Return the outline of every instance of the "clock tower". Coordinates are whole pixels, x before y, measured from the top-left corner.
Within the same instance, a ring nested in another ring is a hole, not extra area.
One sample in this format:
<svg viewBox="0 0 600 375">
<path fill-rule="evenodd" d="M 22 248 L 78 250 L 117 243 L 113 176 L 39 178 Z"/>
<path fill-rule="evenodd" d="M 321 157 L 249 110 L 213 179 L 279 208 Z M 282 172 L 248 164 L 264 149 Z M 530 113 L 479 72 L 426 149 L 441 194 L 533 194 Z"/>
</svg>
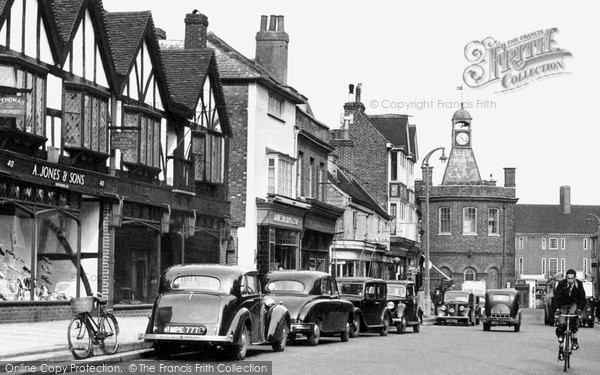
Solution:
<svg viewBox="0 0 600 375">
<path fill-rule="evenodd" d="M 461 103 L 461 108 L 455 112 L 452 118 L 452 147 L 442 183 L 442 185 L 465 185 L 477 183 L 481 180 L 479 171 L 472 147 L 472 139 L 471 124 L 472 118 L 468 111 L 465 110 Z"/>
</svg>

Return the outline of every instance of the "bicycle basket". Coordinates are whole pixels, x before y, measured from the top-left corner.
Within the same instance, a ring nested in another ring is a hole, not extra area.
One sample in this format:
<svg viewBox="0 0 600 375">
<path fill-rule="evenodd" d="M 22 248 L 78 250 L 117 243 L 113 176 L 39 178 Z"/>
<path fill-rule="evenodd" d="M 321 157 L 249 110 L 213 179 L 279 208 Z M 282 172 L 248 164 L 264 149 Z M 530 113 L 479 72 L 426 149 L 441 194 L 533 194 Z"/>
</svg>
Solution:
<svg viewBox="0 0 600 375">
<path fill-rule="evenodd" d="M 93 308 L 94 301 L 94 297 L 92 296 L 86 296 L 88 297 L 75 298 L 71 299 L 71 306 L 74 313 L 78 314 L 80 313 L 91 312 Z"/>
</svg>

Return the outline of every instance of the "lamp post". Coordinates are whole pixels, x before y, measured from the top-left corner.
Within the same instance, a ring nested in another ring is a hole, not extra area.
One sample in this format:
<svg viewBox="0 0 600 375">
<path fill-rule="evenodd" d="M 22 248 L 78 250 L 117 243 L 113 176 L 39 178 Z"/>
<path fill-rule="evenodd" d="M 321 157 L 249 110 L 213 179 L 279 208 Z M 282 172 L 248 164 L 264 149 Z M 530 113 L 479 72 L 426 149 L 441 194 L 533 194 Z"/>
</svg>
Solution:
<svg viewBox="0 0 600 375">
<path fill-rule="evenodd" d="M 430 238 L 429 215 L 430 217 L 429 208 L 429 187 L 430 183 L 429 178 L 429 159 L 432 154 L 438 150 L 442 150 L 442 154 L 439 160 L 443 162 L 447 160 L 444 147 L 439 147 L 432 150 L 424 157 L 421 168 L 422 170 L 425 187 L 425 211 L 427 216 L 425 221 L 426 226 L 425 233 L 426 233 L 425 252 L 425 305 L 423 310 L 426 315 L 430 315 L 431 309 L 430 273 L 430 243 L 429 236 Z"/>
<path fill-rule="evenodd" d="M 588 220 L 587 218 L 588 223 L 592 223 L 592 217 L 595 218 L 598 224 L 598 228 L 596 234 L 596 239 L 593 251 L 593 255 L 592 260 L 596 262 L 596 272 L 592 273 L 594 288 L 597 293 L 600 288 L 598 284 L 599 280 L 598 279 L 598 267 L 599 263 L 598 254 L 598 249 L 600 242 L 600 217 L 592 213 L 588 213 Z"/>
</svg>

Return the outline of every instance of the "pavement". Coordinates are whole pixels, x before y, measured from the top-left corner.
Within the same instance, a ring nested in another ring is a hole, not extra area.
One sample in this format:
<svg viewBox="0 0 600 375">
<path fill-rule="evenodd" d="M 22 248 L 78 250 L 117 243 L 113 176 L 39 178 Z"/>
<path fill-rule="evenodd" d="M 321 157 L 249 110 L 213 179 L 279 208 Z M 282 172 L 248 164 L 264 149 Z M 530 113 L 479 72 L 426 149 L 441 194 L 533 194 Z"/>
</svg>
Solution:
<svg viewBox="0 0 600 375">
<path fill-rule="evenodd" d="M 43 361 L 113 362 L 117 362 L 139 358 L 152 351 L 151 344 L 138 339 L 138 333 L 144 333 L 149 319 L 145 316 L 139 317 L 126 317 L 116 316 L 119 327 L 119 345 L 117 353 L 110 356 L 104 355 L 99 347 L 95 346 L 93 356 L 84 360 L 75 360 L 68 347 L 67 332 L 70 319 L 44 322 L 10 323 L 0 324 L 0 362 L 6 361 L 15 362 Z"/>
</svg>

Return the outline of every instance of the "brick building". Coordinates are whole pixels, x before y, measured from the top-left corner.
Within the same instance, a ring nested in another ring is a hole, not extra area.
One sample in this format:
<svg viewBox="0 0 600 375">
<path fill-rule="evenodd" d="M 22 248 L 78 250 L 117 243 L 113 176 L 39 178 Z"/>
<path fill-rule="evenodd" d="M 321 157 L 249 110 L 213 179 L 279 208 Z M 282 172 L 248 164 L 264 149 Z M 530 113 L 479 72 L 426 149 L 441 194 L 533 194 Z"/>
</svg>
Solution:
<svg viewBox="0 0 600 375">
<path fill-rule="evenodd" d="M 516 243 L 516 276 L 522 284 L 527 284 L 529 306 L 534 307 L 535 287 L 543 284 L 547 280 L 558 272 L 563 272 L 569 269 L 575 269 L 591 276 L 594 270 L 591 266 L 595 263 L 593 242 L 590 238 L 596 233 L 599 223 L 590 219 L 589 213 L 600 217 L 600 207 L 588 205 L 571 205 L 571 191 L 569 186 L 560 186 L 559 204 L 517 204 L 515 229 Z"/>
<path fill-rule="evenodd" d="M 332 144 L 338 159 L 339 168 L 360 184 L 378 206 L 390 215 L 391 222 L 387 233 L 389 244 L 387 249 L 390 253 L 387 261 L 392 265 L 392 259 L 396 264 L 394 278 L 405 278 L 419 269 L 416 260 L 420 245 L 417 208 L 415 192 L 414 166 L 418 159 L 416 135 L 416 126 L 409 124 L 407 115 L 388 114 L 384 115 L 367 115 L 361 99 L 362 84 L 358 84 L 354 93 L 354 85 L 350 85 L 348 102 L 344 104 L 343 124 L 339 130 L 332 130 Z"/>
<path fill-rule="evenodd" d="M 430 232 L 430 261 L 445 274 L 450 276 L 459 288 L 465 280 L 485 280 L 488 288 L 495 288 L 513 286 L 515 281 L 514 246 L 515 205 L 518 200 L 515 196 L 515 168 L 505 168 L 505 176 L 504 187 L 496 186 L 496 181 L 481 180 L 473 149 L 472 119 L 469 113 L 461 108 L 454 113 L 451 122 L 452 147 L 441 185 L 429 187 L 430 205 L 429 213 L 424 211 L 425 192 L 423 184 L 419 183 L 418 198 L 422 208 L 422 221 L 429 220 Z M 443 276 L 431 269 L 431 288 L 441 285 Z"/>
<path fill-rule="evenodd" d="M 103 293 L 117 312 L 150 309 L 157 292 L 160 272 L 176 263 L 203 261 L 218 263 L 228 247 L 227 218 L 230 212 L 227 197 L 228 140 L 231 134 L 214 54 L 200 37 L 208 22 L 202 14 L 189 14 L 186 18 L 186 44 L 179 50 L 162 50 L 158 42 L 162 37 L 149 11 L 112 13 L 105 11 L 100 1 L 28 1 L 0 1 L 0 321 L 56 319 L 70 313 L 70 298 L 98 291 Z"/>
</svg>

